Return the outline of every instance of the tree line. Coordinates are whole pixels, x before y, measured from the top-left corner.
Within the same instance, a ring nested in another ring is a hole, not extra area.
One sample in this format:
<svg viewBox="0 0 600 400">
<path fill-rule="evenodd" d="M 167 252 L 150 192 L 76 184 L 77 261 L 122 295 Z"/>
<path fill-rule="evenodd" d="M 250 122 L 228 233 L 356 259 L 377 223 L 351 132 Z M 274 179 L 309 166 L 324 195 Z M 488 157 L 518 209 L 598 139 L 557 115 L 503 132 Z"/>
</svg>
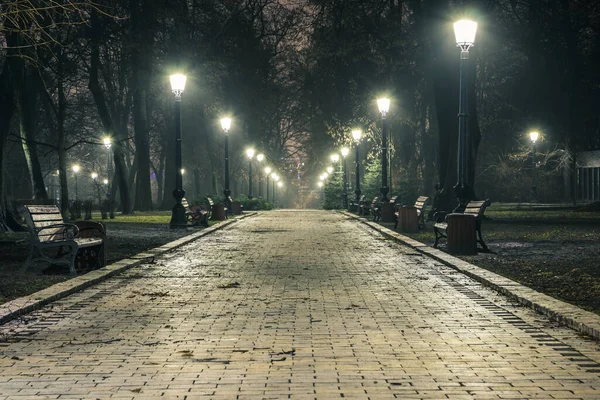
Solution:
<svg viewBox="0 0 600 400">
<path fill-rule="evenodd" d="M 28 195 L 40 201 L 48 198 L 47 187 L 50 174 L 57 174 L 64 213 L 70 197 L 68 181 L 70 160 L 83 160 L 92 168 L 103 168 L 106 159 L 101 140 L 105 136 L 112 137 L 110 191 L 124 213 L 156 207 L 171 208 L 175 174 L 172 101 L 167 79 L 170 73 L 184 71 L 189 79 L 183 98 L 184 163 L 196 192 L 220 193 L 224 152 L 218 118 L 225 113 L 233 116 L 232 178 L 242 180 L 244 173 L 243 147 L 251 144 L 258 148 L 299 187 L 310 183 L 295 178 L 303 161 L 305 178 L 318 176 L 329 157 L 330 148 L 351 143 L 350 129 L 360 126 L 368 138 L 361 146 L 367 165 L 378 158 L 381 133 L 375 99 L 383 94 L 392 98 L 390 121 L 393 183 L 408 197 L 431 192 L 437 183 L 447 205 L 453 202 L 452 186 L 456 183 L 456 171 L 459 50 L 455 46 L 451 23 L 466 16 L 480 23 L 475 46 L 471 51 L 470 88 L 471 141 L 469 145 L 470 179 L 480 197 L 483 191 L 502 194 L 503 188 L 496 177 L 511 158 L 528 159 L 527 130 L 536 129 L 542 133 L 548 159 L 552 158 L 562 179 L 556 190 L 563 198 L 573 198 L 576 152 L 599 147 L 600 129 L 600 4 L 571 0 L 486 0 L 458 2 L 443 0 L 163 0 L 102 0 L 98 1 L 6 0 L 0 7 L 0 188 L 3 210 L 11 198 Z M 20 176 L 32 185 L 15 182 Z"/>
</svg>

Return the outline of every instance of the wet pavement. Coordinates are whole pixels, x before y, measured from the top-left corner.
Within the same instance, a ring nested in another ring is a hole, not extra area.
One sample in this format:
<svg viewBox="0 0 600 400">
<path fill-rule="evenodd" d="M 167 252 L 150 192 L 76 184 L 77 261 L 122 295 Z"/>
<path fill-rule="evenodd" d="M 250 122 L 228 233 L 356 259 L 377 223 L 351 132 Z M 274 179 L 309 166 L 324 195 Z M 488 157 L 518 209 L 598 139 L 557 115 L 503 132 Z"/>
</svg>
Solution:
<svg viewBox="0 0 600 400">
<path fill-rule="evenodd" d="M 596 399 L 600 398 L 600 353 L 598 345 L 505 298 L 435 260 L 384 237 L 367 226 L 331 211 L 279 211 L 264 213 L 237 222 L 163 256 L 0 327 L 0 399 L 37 398 L 103 398 L 326 399 L 464 399 Z"/>
</svg>

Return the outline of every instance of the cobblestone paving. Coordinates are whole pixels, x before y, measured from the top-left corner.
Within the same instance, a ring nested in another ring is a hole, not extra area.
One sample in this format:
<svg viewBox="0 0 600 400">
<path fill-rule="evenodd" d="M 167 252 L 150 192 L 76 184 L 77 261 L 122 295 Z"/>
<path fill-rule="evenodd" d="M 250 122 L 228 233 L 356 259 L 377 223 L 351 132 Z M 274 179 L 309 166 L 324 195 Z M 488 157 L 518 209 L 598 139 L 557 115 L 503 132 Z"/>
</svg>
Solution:
<svg viewBox="0 0 600 400">
<path fill-rule="evenodd" d="M 22 319 L 0 327 L 0 400 L 23 398 L 132 398 L 297 399 L 444 399 L 557 399 L 600 399 L 600 354 L 598 345 L 511 302 L 458 273 L 339 214 L 316 211 L 276 211 L 249 218 L 94 287 L 68 297 Z"/>
</svg>

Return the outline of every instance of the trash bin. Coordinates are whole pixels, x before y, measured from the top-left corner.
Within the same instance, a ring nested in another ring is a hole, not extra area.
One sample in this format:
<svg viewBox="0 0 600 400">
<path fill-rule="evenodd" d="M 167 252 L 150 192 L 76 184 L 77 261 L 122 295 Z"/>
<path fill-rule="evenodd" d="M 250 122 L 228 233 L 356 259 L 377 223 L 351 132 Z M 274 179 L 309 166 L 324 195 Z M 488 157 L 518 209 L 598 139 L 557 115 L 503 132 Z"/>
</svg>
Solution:
<svg viewBox="0 0 600 400">
<path fill-rule="evenodd" d="M 237 201 L 233 201 L 231 204 L 232 211 L 231 209 L 231 211 L 233 215 L 241 215 L 242 213 L 242 206 L 241 202 Z"/>
<path fill-rule="evenodd" d="M 223 204 L 217 203 L 212 205 L 212 209 L 211 220 L 226 220 L 225 207 Z"/>
<path fill-rule="evenodd" d="M 389 202 L 386 202 L 382 204 L 381 209 L 381 221 L 384 222 L 394 222 L 394 205 Z"/>
<path fill-rule="evenodd" d="M 418 232 L 418 218 L 417 209 L 414 207 L 407 206 L 403 206 L 398 209 L 398 232 Z"/>
<path fill-rule="evenodd" d="M 449 254 L 462 255 L 471 255 L 477 253 L 476 230 L 476 216 L 457 213 L 452 213 L 447 216 L 447 221 L 448 225 L 447 230 L 447 246 Z"/>
</svg>

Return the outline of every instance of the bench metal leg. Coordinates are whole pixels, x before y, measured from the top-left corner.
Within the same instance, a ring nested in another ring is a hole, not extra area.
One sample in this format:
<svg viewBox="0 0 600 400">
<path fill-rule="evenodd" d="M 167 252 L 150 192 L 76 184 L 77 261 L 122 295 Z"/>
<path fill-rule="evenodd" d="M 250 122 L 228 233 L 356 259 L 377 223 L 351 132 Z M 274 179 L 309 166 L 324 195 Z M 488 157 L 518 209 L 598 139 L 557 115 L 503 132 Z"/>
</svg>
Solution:
<svg viewBox="0 0 600 400">
<path fill-rule="evenodd" d="M 478 241 L 481 245 L 483 249 L 485 252 L 489 252 L 489 249 L 483 240 L 481 232 L 480 228 L 479 230 L 478 228 L 477 233 L 479 238 Z"/>
</svg>

